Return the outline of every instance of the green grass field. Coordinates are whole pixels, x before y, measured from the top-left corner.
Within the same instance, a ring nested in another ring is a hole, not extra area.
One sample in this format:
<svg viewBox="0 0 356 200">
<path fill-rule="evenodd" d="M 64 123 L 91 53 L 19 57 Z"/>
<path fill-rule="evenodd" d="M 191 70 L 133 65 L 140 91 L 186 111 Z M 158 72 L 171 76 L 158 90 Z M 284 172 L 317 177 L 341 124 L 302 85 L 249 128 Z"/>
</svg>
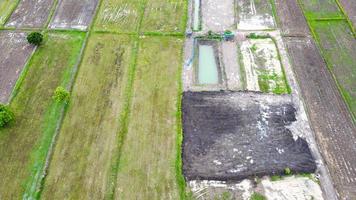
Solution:
<svg viewBox="0 0 356 200">
<path fill-rule="evenodd" d="M 182 19 L 185 17 L 186 9 L 186 0 L 147 0 L 145 11 L 142 24 L 141 31 L 146 32 L 184 32 L 185 24 L 185 20 Z"/>
<path fill-rule="evenodd" d="M 1 0 L 0 3 L 0 28 L 5 22 L 5 21 L 7 18 L 11 13 L 18 3 L 18 0 Z"/>
<path fill-rule="evenodd" d="M 323 56 L 327 62 L 329 68 L 334 75 L 338 83 L 339 87 L 341 91 L 354 116 L 356 116 L 356 83 L 355 79 L 356 75 L 356 67 L 355 63 L 356 53 L 356 41 L 353 36 L 346 21 L 324 21 L 322 22 L 312 22 L 311 25 L 316 35 L 318 41 L 321 47 L 322 52 Z"/>
<path fill-rule="evenodd" d="M 99 9 L 96 21 L 95 20 L 94 30 L 101 30 L 121 32 L 137 32 L 138 27 L 143 10 L 144 6 L 143 0 L 103 0 Z"/>
<path fill-rule="evenodd" d="M 129 117 L 128 131 L 127 131 L 120 156 L 117 180 L 117 186 L 115 192 L 115 199 L 179 199 L 179 188 L 176 171 L 177 145 L 177 111 L 178 92 L 180 75 L 180 67 L 182 64 L 182 50 L 183 40 L 169 37 L 147 37 L 140 41 L 132 98 L 131 111 Z"/>
<path fill-rule="evenodd" d="M 8 127 L 0 130 L 0 195 L 0 199 L 18 199 L 36 192 L 36 186 L 41 176 L 48 150 L 58 122 L 63 104 L 55 103 L 52 97 L 54 91 L 57 86 L 61 85 L 65 87 L 69 82 L 72 74 L 72 70 L 77 60 L 82 44 L 84 34 L 78 33 L 69 34 L 61 33 L 49 33 L 45 39 L 45 43 L 39 47 L 29 63 L 26 75 L 21 85 L 15 91 L 16 95 L 10 105 L 14 112 L 16 117 L 16 121 Z"/>
<path fill-rule="evenodd" d="M 46 180 L 42 197 L 46 199 L 103 199 L 107 191 L 111 172 L 111 161 L 116 156 L 118 132 L 120 128 L 119 117 L 125 103 L 125 90 L 128 79 L 128 72 L 131 60 L 132 43 L 131 36 L 106 34 L 93 34 L 90 38 L 75 83 L 70 104 L 63 122 Z"/>
<path fill-rule="evenodd" d="M 301 2 L 305 12 L 305 16 L 309 19 L 322 18 L 337 18 L 344 17 L 342 13 L 339 9 L 337 4 L 336 4 L 335 0 L 300 0 L 300 2 Z"/>
</svg>

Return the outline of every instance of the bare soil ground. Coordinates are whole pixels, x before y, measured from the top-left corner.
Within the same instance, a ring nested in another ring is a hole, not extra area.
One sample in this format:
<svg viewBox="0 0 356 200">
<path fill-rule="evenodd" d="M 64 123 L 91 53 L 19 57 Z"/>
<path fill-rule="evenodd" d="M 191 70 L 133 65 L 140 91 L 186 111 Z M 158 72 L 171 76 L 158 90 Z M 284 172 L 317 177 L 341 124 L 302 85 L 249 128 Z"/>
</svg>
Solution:
<svg viewBox="0 0 356 200">
<path fill-rule="evenodd" d="M 22 32 L 14 32 L 6 31 L 4 32 L 0 32 L 0 103 L 6 103 L 9 99 L 10 95 L 21 72 L 27 60 L 34 48 L 34 46 L 28 44 L 26 40 L 26 34 Z"/>
<path fill-rule="evenodd" d="M 338 90 L 333 79 L 313 42 L 308 39 L 292 38 L 285 38 L 286 43 L 294 70 L 300 86 L 309 115 L 310 120 L 321 152 L 331 174 L 332 179 L 341 199 L 356 199 L 355 187 L 356 181 L 356 148 L 355 144 L 356 138 L 356 131 L 355 126 L 352 122 L 350 116 L 349 111 Z"/>
<path fill-rule="evenodd" d="M 22 0 L 16 9 L 11 16 L 6 25 L 8 27 L 18 27 L 25 28 L 23 27 L 39 28 L 43 27 L 46 22 L 54 1 L 55 0 Z"/>
<path fill-rule="evenodd" d="M 202 5 L 201 4 L 202 22 L 202 27 L 204 31 L 210 31 L 208 30 L 217 31 L 221 31 L 234 29 L 235 20 L 234 1 L 232 0 L 219 1 L 213 0 L 204 0 L 206 1 L 201 1 Z"/>
<path fill-rule="evenodd" d="M 84 0 L 80 1 L 76 0 L 60 0 L 53 19 L 50 24 L 50 28 L 60 29 L 65 28 L 70 28 L 82 30 L 86 30 L 93 16 L 98 0 Z"/>
<path fill-rule="evenodd" d="M 278 13 L 280 26 L 283 34 L 292 35 L 307 35 L 309 32 L 309 30 L 302 12 L 298 5 L 296 0 L 275 0 L 276 4 L 277 12 Z"/>
<path fill-rule="evenodd" d="M 296 121 L 296 110 L 293 105 L 289 96 L 266 95 L 261 93 L 247 92 L 185 92 L 183 96 L 183 130 L 184 134 L 183 151 L 183 166 L 184 174 L 188 180 L 220 180 L 224 181 L 241 180 L 245 178 L 257 176 L 261 177 L 266 175 L 283 174 L 285 168 L 289 167 L 294 172 L 303 172 L 311 173 L 315 171 L 316 166 L 307 143 L 303 138 L 293 138 L 292 130 L 288 128 Z"/>
<path fill-rule="evenodd" d="M 343 8 L 346 12 L 346 13 L 352 22 L 355 28 L 356 26 L 356 5 L 355 1 L 345 0 L 339 0 L 343 7 Z"/>
</svg>

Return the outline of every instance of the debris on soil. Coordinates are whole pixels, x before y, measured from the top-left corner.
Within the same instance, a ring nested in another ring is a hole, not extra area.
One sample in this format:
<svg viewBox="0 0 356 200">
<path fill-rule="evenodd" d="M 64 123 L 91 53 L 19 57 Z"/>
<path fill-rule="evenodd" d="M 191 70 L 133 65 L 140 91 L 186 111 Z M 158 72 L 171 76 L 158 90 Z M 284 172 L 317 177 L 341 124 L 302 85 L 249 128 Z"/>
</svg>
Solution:
<svg viewBox="0 0 356 200">
<path fill-rule="evenodd" d="M 311 173 L 315 171 L 316 165 L 307 143 L 304 139 L 300 138 L 294 139 L 291 131 L 288 127 L 296 120 L 295 109 L 289 98 L 283 95 L 269 95 L 251 92 L 240 92 L 219 91 L 215 92 L 185 92 L 183 95 L 183 130 L 184 134 L 183 151 L 183 168 L 184 174 L 188 180 L 207 180 L 236 181 L 255 176 L 261 177 L 266 175 L 283 174 L 286 167 L 290 168 L 292 172 Z"/>
</svg>

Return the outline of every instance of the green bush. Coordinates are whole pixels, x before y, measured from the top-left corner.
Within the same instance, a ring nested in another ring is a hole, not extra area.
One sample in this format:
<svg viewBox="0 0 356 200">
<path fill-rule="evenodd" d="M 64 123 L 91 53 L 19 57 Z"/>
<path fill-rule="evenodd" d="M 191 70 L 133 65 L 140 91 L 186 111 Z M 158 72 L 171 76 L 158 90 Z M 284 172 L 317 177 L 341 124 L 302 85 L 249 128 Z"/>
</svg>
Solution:
<svg viewBox="0 0 356 200">
<path fill-rule="evenodd" d="M 261 194 L 255 192 L 251 195 L 250 200 L 267 200 L 267 198 Z"/>
<path fill-rule="evenodd" d="M 4 127 L 12 121 L 14 120 L 14 115 L 12 111 L 6 106 L 2 104 L 0 104 L 0 128 Z"/>
<path fill-rule="evenodd" d="M 286 175 L 290 175 L 292 173 L 290 167 L 289 169 L 288 167 L 284 169 L 284 174 Z"/>
<path fill-rule="evenodd" d="M 43 39 L 43 35 L 41 33 L 37 32 L 34 32 L 30 33 L 27 37 L 27 39 L 30 44 L 39 45 L 42 43 Z"/>
<path fill-rule="evenodd" d="M 61 102 L 65 102 L 66 104 L 69 100 L 70 95 L 68 91 L 64 88 L 60 86 L 59 87 L 58 86 L 54 92 L 53 98 L 56 102 L 60 103 Z"/>
</svg>

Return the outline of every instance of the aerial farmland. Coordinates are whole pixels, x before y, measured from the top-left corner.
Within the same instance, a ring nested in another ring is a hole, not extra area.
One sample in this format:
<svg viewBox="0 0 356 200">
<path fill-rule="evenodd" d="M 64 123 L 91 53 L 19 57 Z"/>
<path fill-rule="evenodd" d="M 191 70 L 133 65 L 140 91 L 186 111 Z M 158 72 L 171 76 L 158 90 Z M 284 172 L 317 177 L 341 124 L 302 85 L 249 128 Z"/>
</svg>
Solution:
<svg viewBox="0 0 356 200">
<path fill-rule="evenodd" d="M 17 199 L 66 199 L 169 200 L 356 200 L 356 3 L 346 0 L 106 0 L 0 0 L 0 200 Z"/>
</svg>

